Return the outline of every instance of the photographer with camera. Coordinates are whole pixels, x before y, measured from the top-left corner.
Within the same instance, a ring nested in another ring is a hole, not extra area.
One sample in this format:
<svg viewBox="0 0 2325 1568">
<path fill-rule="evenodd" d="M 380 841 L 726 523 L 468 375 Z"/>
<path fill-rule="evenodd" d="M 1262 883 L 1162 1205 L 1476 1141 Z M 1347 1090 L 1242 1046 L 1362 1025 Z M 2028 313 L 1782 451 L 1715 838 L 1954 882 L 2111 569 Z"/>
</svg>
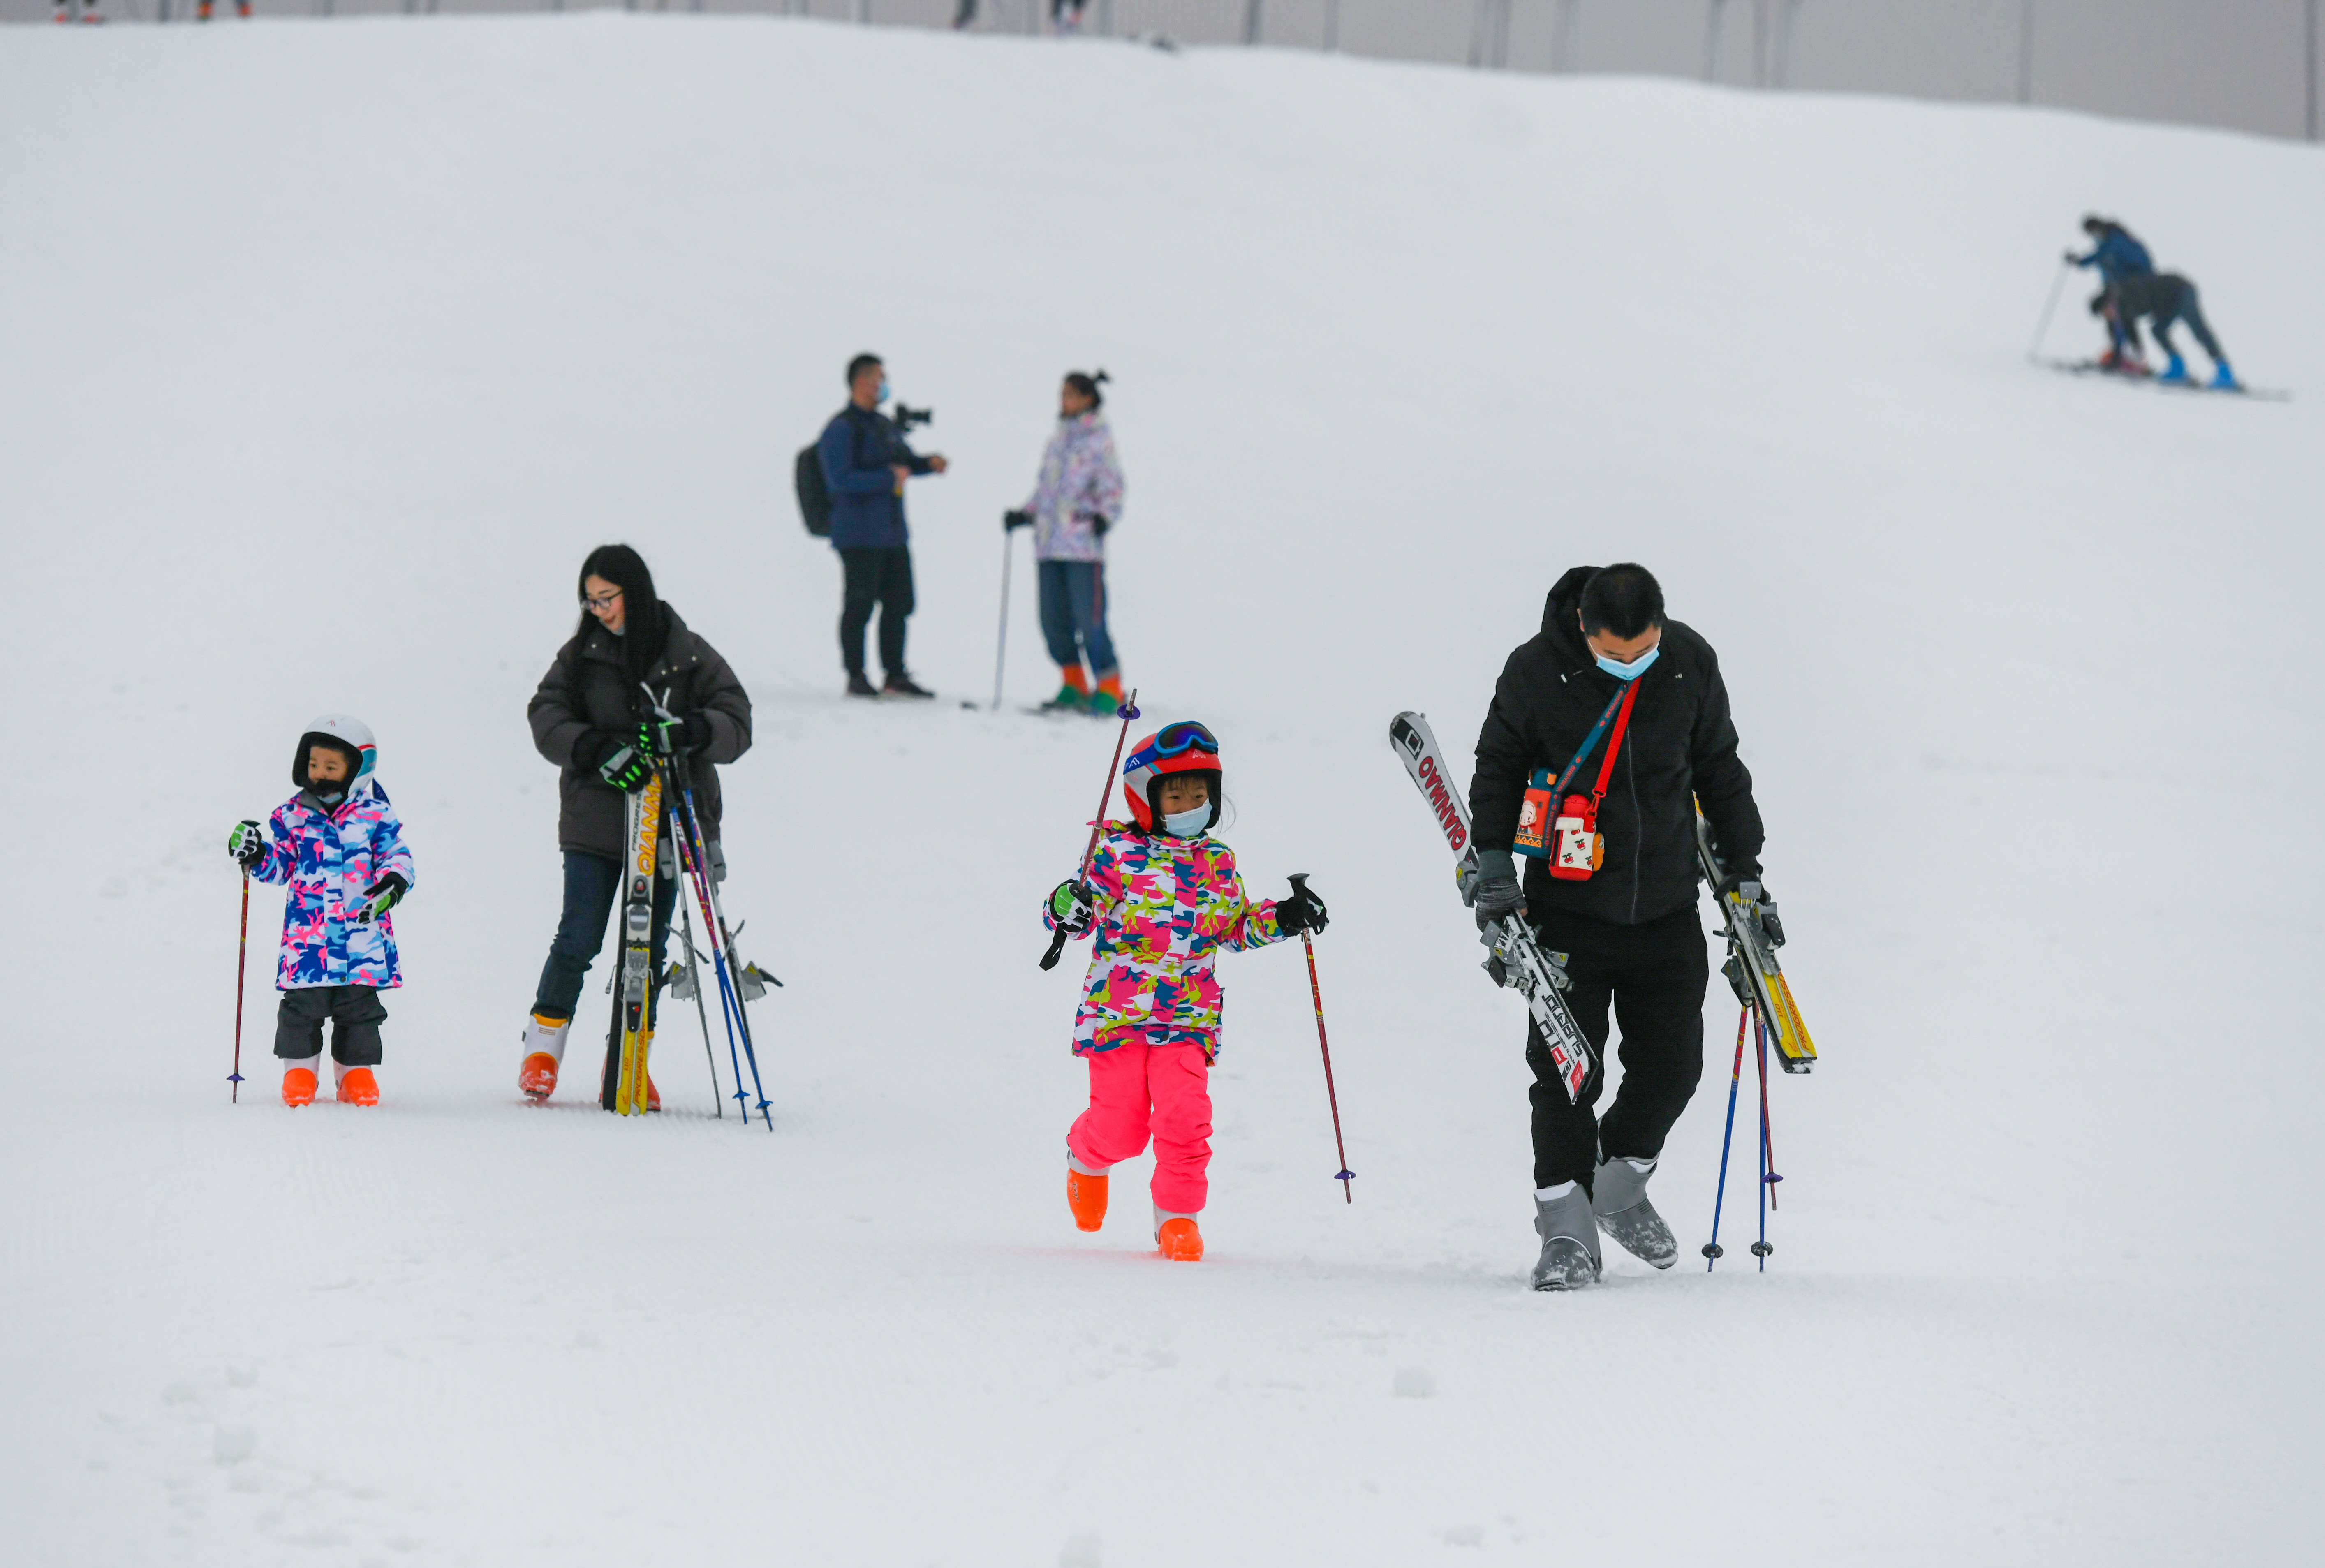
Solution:
<svg viewBox="0 0 2325 1568">
<path fill-rule="evenodd" d="M 934 695 L 911 681 L 904 662 L 905 621 L 914 608 L 914 593 L 903 501 L 904 486 L 912 476 L 948 471 L 943 455 L 919 456 L 905 442 L 910 424 L 929 422 L 931 413 L 899 406 L 896 420 L 879 412 L 890 394 L 883 363 L 877 356 L 860 353 L 847 366 L 850 402 L 828 424 L 818 442 L 818 459 L 829 496 L 829 537 L 842 561 L 844 580 L 839 639 L 848 676 L 847 695 L 869 699 L 885 695 L 925 699 Z M 870 684 L 865 671 L 865 636 L 875 605 L 880 608 L 879 647 L 885 679 L 878 689 Z"/>
</svg>

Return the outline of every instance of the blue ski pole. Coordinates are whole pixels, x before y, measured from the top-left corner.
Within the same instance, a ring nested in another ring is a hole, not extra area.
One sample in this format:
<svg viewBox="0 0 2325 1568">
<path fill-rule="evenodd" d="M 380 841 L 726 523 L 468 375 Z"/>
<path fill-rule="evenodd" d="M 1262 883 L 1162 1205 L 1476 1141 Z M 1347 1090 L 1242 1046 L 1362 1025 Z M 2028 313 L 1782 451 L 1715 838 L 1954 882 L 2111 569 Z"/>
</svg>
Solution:
<svg viewBox="0 0 2325 1568">
<path fill-rule="evenodd" d="M 1703 1246 L 1701 1252 L 1707 1258 L 1707 1273 L 1710 1272 L 1725 1251 L 1717 1241 L 1724 1200 L 1725 1181 L 1731 1143 L 1733 1122 L 1738 1090 L 1747 1009 L 1740 1010 L 1734 1063 L 1731 1072 L 1731 1088 L 1724 1129 L 1718 1181 L 1715 1200 L 1715 1213 L 1711 1239 Z"/>
</svg>

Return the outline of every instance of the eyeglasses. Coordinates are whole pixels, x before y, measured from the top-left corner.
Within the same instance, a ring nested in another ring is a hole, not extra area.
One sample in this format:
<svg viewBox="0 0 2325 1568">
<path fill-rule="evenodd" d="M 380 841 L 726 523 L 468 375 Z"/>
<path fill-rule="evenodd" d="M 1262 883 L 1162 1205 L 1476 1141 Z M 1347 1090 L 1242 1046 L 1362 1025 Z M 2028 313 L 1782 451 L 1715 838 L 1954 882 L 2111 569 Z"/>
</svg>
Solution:
<svg viewBox="0 0 2325 1568">
<path fill-rule="evenodd" d="M 1158 733 L 1153 741 L 1135 754 L 1127 767 L 1145 765 L 1193 750 L 1201 750 L 1216 756 L 1219 750 L 1216 738 L 1205 725 L 1193 721 L 1181 721 L 1167 726 Z"/>
<path fill-rule="evenodd" d="M 581 603 L 587 608 L 594 611 L 609 610 L 615 603 L 623 598 L 623 589 L 617 589 L 600 597 L 584 594 L 581 598 Z"/>
</svg>

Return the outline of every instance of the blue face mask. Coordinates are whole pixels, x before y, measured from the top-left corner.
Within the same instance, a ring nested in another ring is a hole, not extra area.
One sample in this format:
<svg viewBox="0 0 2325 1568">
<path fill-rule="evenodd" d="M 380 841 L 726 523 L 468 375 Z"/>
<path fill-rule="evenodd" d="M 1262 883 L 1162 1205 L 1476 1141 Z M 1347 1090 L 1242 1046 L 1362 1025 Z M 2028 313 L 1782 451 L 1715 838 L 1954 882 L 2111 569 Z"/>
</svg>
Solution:
<svg viewBox="0 0 2325 1568">
<path fill-rule="evenodd" d="M 1651 647 L 1634 661 L 1625 663 L 1602 654 L 1596 657 L 1597 667 L 1620 681 L 1629 682 L 1637 678 L 1654 663 L 1660 653 L 1660 644 L 1654 647 Z"/>
<path fill-rule="evenodd" d="M 875 398 L 875 404 L 885 404 L 890 396 L 890 385 L 885 376 L 878 387 Z"/>
<path fill-rule="evenodd" d="M 1182 839 L 1197 838 L 1207 830 L 1211 815 L 1211 804 L 1207 803 L 1185 812 L 1167 814 L 1162 819 L 1165 830 L 1172 836 Z"/>
</svg>

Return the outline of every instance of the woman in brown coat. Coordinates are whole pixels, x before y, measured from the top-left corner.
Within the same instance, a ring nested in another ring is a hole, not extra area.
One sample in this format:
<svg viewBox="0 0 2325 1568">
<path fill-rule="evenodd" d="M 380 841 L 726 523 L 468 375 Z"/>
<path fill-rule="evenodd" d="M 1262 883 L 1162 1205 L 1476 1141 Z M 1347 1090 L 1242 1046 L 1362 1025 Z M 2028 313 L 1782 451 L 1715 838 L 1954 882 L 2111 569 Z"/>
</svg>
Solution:
<svg viewBox="0 0 2325 1568">
<path fill-rule="evenodd" d="M 641 728 L 652 715 L 646 686 L 681 720 L 681 749 L 693 759 L 694 801 L 715 868 L 724 864 L 718 847 L 722 798 L 715 765 L 736 761 L 752 744 L 750 701 L 726 660 L 656 596 L 649 569 L 630 546 L 612 543 L 593 550 L 580 570 L 581 626 L 560 651 L 528 706 L 533 742 L 543 756 L 560 766 L 559 842 L 564 857 L 564 908 L 542 974 L 525 1035 L 519 1088 L 535 1101 L 547 1100 L 555 1087 L 567 1036 L 587 971 L 601 950 L 620 883 L 625 827 L 625 791 L 644 787 L 644 770 L 620 765 L 638 746 Z M 659 987 L 676 883 L 657 877 L 653 935 L 654 986 Z M 650 1083 L 650 1109 L 661 1109 Z"/>
</svg>

